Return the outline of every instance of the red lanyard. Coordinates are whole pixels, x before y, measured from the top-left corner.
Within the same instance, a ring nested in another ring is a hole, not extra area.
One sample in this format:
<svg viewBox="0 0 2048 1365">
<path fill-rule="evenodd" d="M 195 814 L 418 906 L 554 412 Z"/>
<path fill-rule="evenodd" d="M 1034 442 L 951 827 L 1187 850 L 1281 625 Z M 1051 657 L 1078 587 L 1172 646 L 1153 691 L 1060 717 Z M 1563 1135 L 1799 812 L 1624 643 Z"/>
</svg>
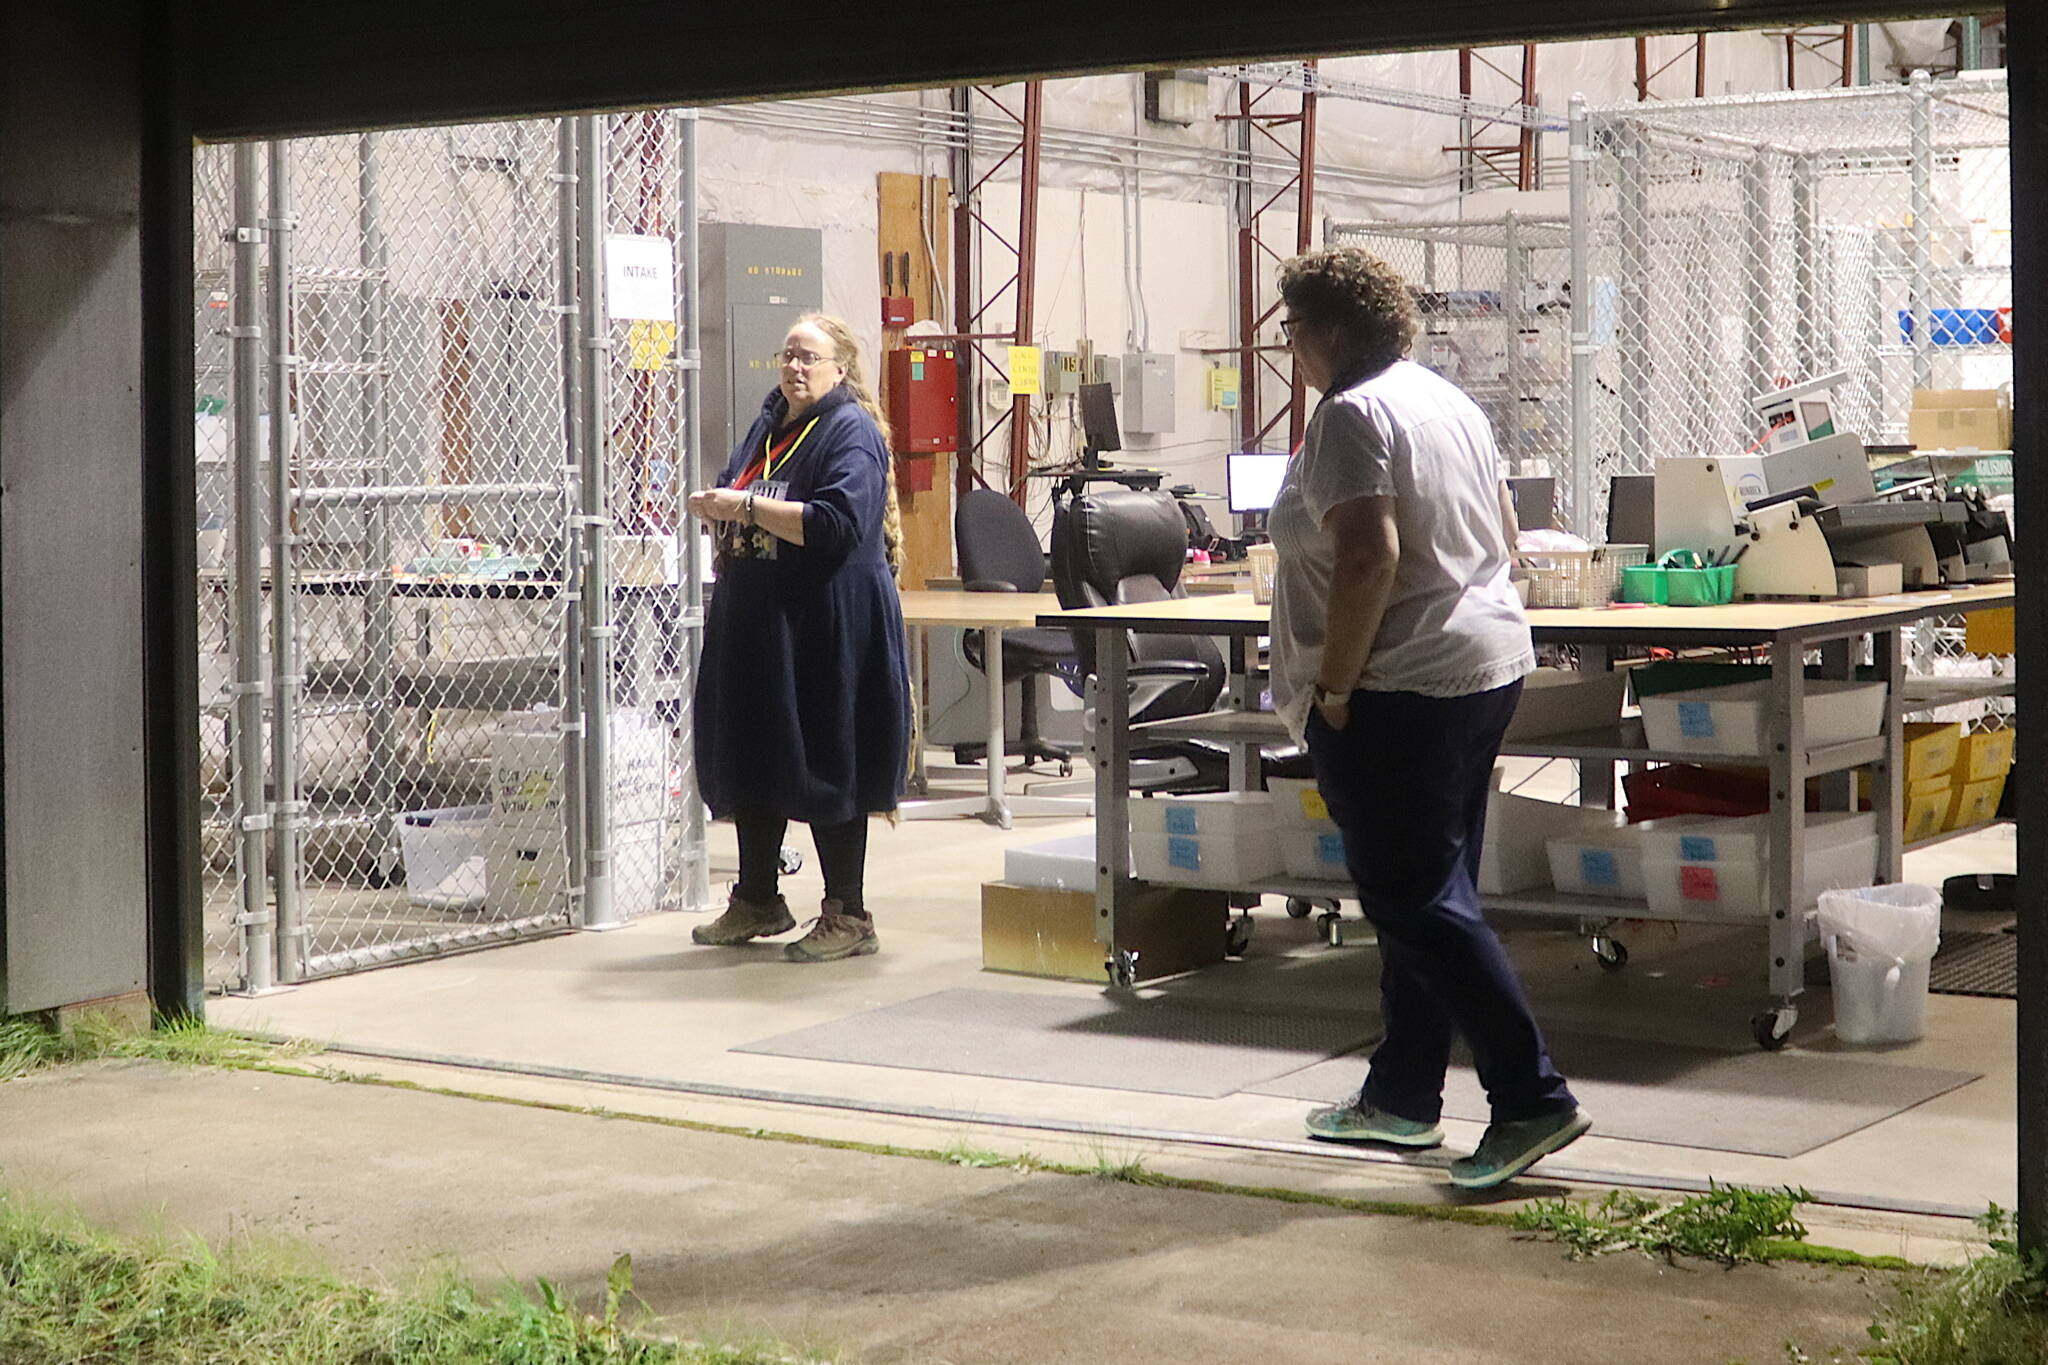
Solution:
<svg viewBox="0 0 2048 1365">
<path fill-rule="evenodd" d="M 744 489 L 756 480 L 770 478 L 777 468 L 786 465 L 788 459 L 816 425 L 819 419 L 814 417 L 802 430 L 786 440 L 780 448 L 771 447 L 764 436 L 764 451 L 762 457 L 744 471 L 731 486 L 735 489 Z"/>
</svg>

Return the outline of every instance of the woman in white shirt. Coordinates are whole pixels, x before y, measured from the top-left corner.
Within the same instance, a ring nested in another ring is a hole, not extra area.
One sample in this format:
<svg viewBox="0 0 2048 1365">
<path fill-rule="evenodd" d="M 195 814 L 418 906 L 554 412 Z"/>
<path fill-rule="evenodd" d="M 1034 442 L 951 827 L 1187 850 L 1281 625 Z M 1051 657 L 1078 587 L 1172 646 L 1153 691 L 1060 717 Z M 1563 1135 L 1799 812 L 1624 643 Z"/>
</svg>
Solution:
<svg viewBox="0 0 2048 1365">
<path fill-rule="evenodd" d="M 1379 939 L 1384 1034 L 1357 1100 L 1310 1114 L 1312 1136 L 1426 1149 L 1441 1144 L 1440 1101 L 1454 1034 L 1465 1037 L 1491 1105 L 1491 1122 L 1476 1152 L 1451 1164 L 1452 1182 L 1471 1189 L 1500 1185 L 1591 1127 L 1551 1060 L 1515 971 L 1482 913 L 1476 882 L 1492 768 L 1533 656 L 1527 623 L 1510 581 L 1514 518 L 1488 420 L 1459 388 L 1404 357 L 1417 328 L 1409 289 L 1382 261 L 1352 247 L 1300 255 L 1281 266 L 1282 327 L 1307 383 L 1323 394 L 1269 516 L 1278 558 L 1272 629 L 1274 705 L 1309 750 L 1322 794 L 1345 839 L 1348 868 Z"/>
</svg>

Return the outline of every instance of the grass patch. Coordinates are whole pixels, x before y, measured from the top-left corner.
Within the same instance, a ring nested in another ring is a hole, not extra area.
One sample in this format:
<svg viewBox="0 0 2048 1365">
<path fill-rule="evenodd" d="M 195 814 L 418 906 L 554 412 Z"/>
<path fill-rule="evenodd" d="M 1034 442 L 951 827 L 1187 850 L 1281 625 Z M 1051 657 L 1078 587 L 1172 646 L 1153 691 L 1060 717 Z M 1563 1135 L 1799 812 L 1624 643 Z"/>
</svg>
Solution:
<svg viewBox="0 0 2048 1365">
<path fill-rule="evenodd" d="M 147 1033 L 127 1030 L 102 1015 L 86 1014 L 62 1030 L 32 1016 L 0 1019 L 0 1082 L 59 1065 L 114 1058 L 146 1059 L 177 1063 L 220 1066 L 246 1065 L 313 1051 L 305 1045 L 275 1044 L 213 1029 L 196 1019 L 163 1020 Z"/>
<path fill-rule="evenodd" d="M 1514 1216 L 1516 1229 L 1548 1237 L 1565 1245 L 1574 1260 L 1633 1250 L 1674 1263 L 1681 1257 L 1709 1259 L 1727 1266 L 1778 1259 L 1786 1246 L 1803 1244 L 1808 1231 L 1796 1216 L 1797 1207 L 1812 1198 L 1804 1189 L 1757 1190 L 1739 1186 L 1711 1184 L 1708 1192 L 1667 1204 L 1632 1190 L 1611 1191 L 1596 1203 L 1561 1199 L 1536 1200 Z"/>
<path fill-rule="evenodd" d="M 760 1365 L 813 1360 L 782 1347 L 668 1341 L 636 1335 L 624 1325 L 633 1300 L 631 1258 L 621 1257 L 611 1268 L 601 1306 L 587 1312 L 545 1279 L 530 1294 L 511 1287 L 492 1297 L 449 1275 L 403 1291 L 384 1291 L 350 1283 L 321 1270 L 278 1264 L 280 1257 L 243 1246 L 217 1252 L 200 1243 L 148 1245 L 124 1242 L 0 1195 L 0 1359 L 12 1365 L 275 1365 Z"/>
<path fill-rule="evenodd" d="M 2040 1252 L 2022 1252 L 2014 1239 L 2014 1214 L 1994 1205 L 1977 1222 L 1992 1237 L 1988 1248 L 1957 1269 L 1922 1271 L 1907 1279 L 1894 1301 L 1869 1330 L 1873 1345 L 1864 1352 L 1866 1360 L 1892 1365 L 2029 1365 L 2048 1360 L 2048 1257 Z"/>
</svg>

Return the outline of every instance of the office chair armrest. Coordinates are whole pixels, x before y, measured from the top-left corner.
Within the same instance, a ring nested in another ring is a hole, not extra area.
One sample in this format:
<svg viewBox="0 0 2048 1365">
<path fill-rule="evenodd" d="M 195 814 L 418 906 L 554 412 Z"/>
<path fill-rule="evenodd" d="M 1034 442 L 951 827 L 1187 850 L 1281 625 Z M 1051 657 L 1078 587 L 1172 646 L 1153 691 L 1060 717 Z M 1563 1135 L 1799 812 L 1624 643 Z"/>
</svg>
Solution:
<svg viewBox="0 0 2048 1365">
<path fill-rule="evenodd" d="M 1018 591 L 1014 584 L 1001 580 L 971 580 L 963 584 L 964 590 L 970 592 L 993 592 L 1014 593 Z"/>
<path fill-rule="evenodd" d="M 1139 715 L 1174 687 L 1183 683 L 1205 679 L 1209 670 L 1201 663 L 1189 660 L 1158 660 L 1132 663 L 1128 668 L 1128 714 Z"/>
</svg>

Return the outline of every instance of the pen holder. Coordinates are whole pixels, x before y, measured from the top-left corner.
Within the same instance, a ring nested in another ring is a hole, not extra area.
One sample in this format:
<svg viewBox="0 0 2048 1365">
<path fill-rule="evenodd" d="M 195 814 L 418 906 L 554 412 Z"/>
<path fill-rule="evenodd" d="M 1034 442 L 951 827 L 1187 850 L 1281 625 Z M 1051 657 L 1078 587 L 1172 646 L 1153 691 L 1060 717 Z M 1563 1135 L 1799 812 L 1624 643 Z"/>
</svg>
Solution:
<svg viewBox="0 0 2048 1365">
<path fill-rule="evenodd" d="M 1705 566 L 1694 552 L 1675 549 L 1662 557 L 1655 566 L 1626 567 L 1622 572 L 1623 601 L 1688 607 L 1726 604 L 1734 598 L 1736 565 Z"/>
</svg>

